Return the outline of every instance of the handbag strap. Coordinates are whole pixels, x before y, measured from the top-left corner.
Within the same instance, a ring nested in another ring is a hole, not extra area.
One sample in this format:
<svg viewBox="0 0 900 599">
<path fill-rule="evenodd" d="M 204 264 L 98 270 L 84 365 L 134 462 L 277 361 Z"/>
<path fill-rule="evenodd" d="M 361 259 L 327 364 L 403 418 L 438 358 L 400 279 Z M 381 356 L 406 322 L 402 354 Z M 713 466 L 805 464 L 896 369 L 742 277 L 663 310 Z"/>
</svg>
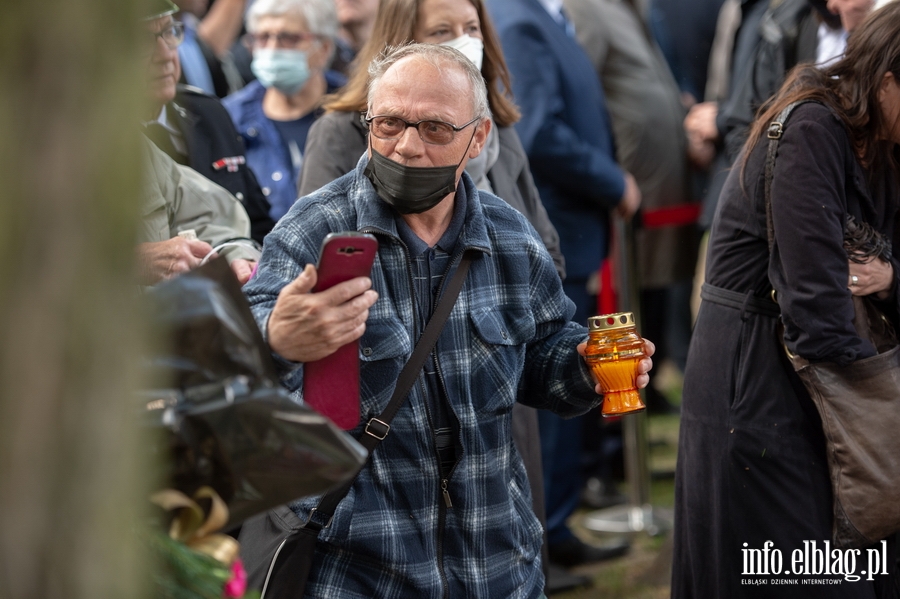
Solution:
<svg viewBox="0 0 900 599">
<path fill-rule="evenodd" d="M 765 183 L 764 192 L 768 245 L 770 256 L 773 252 L 775 242 L 772 209 L 771 189 L 778 146 L 783 133 L 785 124 L 792 111 L 798 106 L 812 100 L 801 100 L 788 104 L 769 125 L 767 130 L 768 144 L 765 166 Z"/>
<path fill-rule="evenodd" d="M 385 409 L 376 417 L 371 418 L 366 425 L 363 434 L 357 441 L 371 454 L 379 443 L 386 437 L 390 430 L 390 423 L 405 400 L 428 356 L 432 350 L 454 305 L 460 291 L 473 256 L 473 251 L 467 249 L 464 253 L 459 265 L 437 305 L 412 353 L 411 357 L 399 374 L 397 385 Z M 313 513 L 319 514 L 328 525 L 336 507 L 348 492 L 355 480 L 355 476 L 342 485 L 325 494 L 311 513 L 304 527 L 310 527 L 320 530 L 323 526 L 312 520 Z"/>
<path fill-rule="evenodd" d="M 791 103 L 784 108 L 769 125 L 767 130 L 768 144 L 765 166 L 764 193 L 768 247 L 770 256 L 774 253 L 775 242 L 771 190 L 778 145 L 783 134 L 786 121 L 793 110 L 799 105 L 810 100 L 802 100 Z M 788 358 L 796 370 L 804 365 L 804 360 L 790 351 L 783 339 L 783 324 L 780 318 L 777 325 L 778 337 Z M 773 287 L 771 294 L 775 300 L 775 291 Z"/>
</svg>

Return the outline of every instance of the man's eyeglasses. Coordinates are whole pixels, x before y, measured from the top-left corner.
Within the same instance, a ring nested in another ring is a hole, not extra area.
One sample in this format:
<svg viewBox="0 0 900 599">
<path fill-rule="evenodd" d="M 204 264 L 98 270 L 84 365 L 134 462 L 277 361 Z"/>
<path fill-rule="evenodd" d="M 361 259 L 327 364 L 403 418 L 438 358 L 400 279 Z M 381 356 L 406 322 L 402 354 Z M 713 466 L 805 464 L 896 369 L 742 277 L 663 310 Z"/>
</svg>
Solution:
<svg viewBox="0 0 900 599">
<path fill-rule="evenodd" d="M 182 22 L 174 21 L 167 27 L 157 32 L 148 32 L 148 48 L 156 48 L 157 40 L 162 39 L 169 49 L 176 49 L 184 40 L 184 26 Z"/>
<path fill-rule="evenodd" d="M 268 46 L 270 41 L 274 39 L 276 47 L 281 48 L 294 48 L 303 43 L 309 42 L 316 39 L 315 35 L 308 33 L 299 33 L 281 32 L 273 34 L 264 32 L 256 34 L 248 34 L 243 38 L 246 46 L 260 48 Z"/>
<path fill-rule="evenodd" d="M 420 137 L 424 142 L 435 145 L 446 145 L 453 141 L 457 133 L 482 118 L 476 117 L 463 125 L 457 126 L 446 122 L 434 120 L 424 120 L 416 122 L 409 122 L 394 116 L 375 116 L 363 118 L 372 135 L 380 139 L 387 140 L 396 140 L 402 136 L 407 128 L 412 127 L 416 128 Z"/>
</svg>

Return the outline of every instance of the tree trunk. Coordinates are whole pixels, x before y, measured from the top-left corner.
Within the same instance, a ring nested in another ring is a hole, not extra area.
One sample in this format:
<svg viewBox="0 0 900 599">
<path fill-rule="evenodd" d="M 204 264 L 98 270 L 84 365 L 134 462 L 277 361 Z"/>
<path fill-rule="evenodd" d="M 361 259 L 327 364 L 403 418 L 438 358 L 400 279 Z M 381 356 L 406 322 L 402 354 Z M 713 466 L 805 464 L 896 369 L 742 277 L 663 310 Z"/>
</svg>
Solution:
<svg viewBox="0 0 900 599">
<path fill-rule="evenodd" d="M 133 391 L 138 383 L 137 358 L 144 339 L 136 304 L 138 291 L 131 281 L 140 171 L 137 134 L 142 105 L 144 64 L 138 56 L 140 21 L 145 2 L 126 0 L 29 0 L 4 3 L 0 33 L 0 300 L 0 599 L 138 598 L 146 595 L 144 557 L 132 530 L 144 511 L 150 476 L 140 452 L 140 435 L 135 426 Z"/>
</svg>

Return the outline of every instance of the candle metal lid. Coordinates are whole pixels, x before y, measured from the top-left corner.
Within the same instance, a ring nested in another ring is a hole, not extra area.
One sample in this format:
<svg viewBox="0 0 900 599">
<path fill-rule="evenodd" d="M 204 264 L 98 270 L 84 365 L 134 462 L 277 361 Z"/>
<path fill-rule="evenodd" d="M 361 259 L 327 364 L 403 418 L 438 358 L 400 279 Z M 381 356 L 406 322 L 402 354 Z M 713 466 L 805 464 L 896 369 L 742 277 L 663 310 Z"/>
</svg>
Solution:
<svg viewBox="0 0 900 599">
<path fill-rule="evenodd" d="M 619 313 L 609 314 L 590 317 L 588 320 L 588 326 L 590 331 L 612 330 L 626 327 L 635 326 L 634 316 L 632 312 L 621 312 Z"/>
</svg>

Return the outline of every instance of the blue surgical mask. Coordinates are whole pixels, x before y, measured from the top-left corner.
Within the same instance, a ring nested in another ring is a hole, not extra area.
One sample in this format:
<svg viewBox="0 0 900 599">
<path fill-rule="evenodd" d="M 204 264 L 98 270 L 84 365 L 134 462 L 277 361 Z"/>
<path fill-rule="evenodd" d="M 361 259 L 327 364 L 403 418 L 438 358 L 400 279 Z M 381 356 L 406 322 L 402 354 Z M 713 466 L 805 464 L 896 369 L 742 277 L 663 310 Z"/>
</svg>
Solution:
<svg viewBox="0 0 900 599">
<path fill-rule="evenodd" d="M 483 58 L 483 43 L 480 39 L 467 35 L 463 35 L 459 37 L 439 44 L 439 45 L 451 47 L 459 51 L 474 64 L 479 71 L 481 71 Z"/>
<path fill-rule="evenodd" d="M 286 49 L 261 48 L 254 51 L 250 69 L 263 86 L 267 88 L 274 87 L 288 95 L 292 95 L 301 89 L 309 79 L 310 73 L 306 52 L 300 50 Z"/>
</svg>

